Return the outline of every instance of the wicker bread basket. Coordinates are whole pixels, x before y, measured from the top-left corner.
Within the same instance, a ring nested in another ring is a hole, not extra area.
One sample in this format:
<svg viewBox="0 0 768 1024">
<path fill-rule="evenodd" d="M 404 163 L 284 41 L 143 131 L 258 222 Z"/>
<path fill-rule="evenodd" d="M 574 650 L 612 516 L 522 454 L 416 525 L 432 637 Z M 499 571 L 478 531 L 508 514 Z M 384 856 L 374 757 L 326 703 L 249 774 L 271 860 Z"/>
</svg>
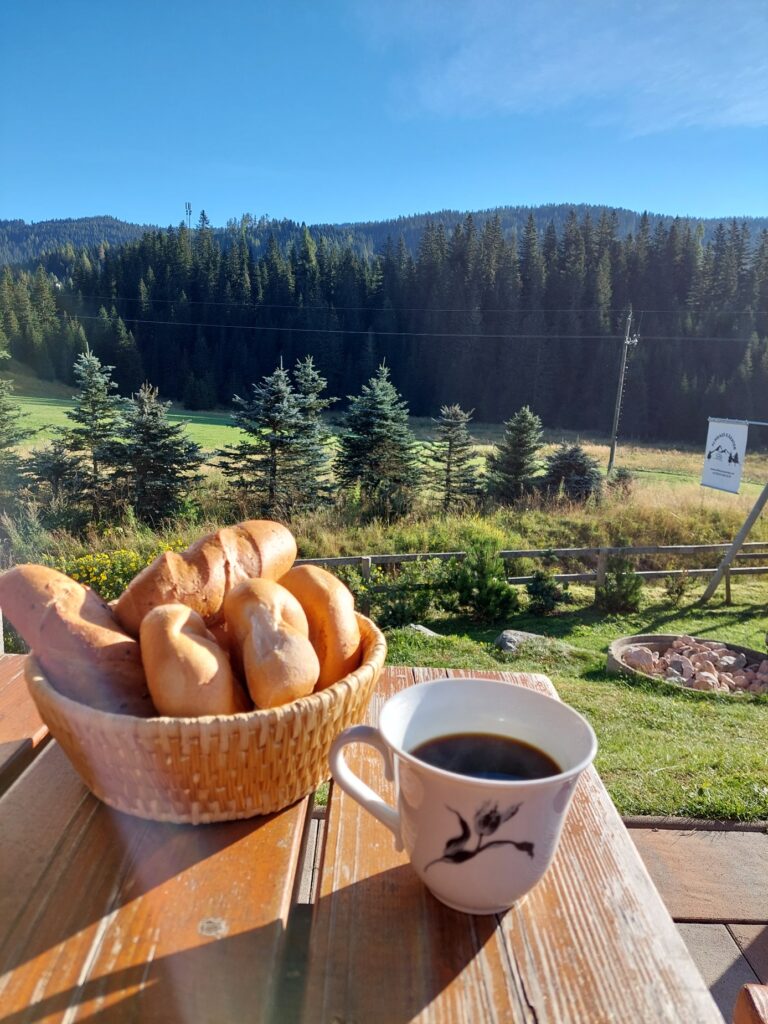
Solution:
<svg viewBox="0 0 768 1024">
<path fill-rule="evenodd" d="M 100 711 L 62 696 L 42 674 L 33 654 L 27 661 L 26 674 L 29 690 L 43 720 L 89 789 L 109 806 L 136 816 L 159 821 L 196 824 L 244 818 L 278 811 L 315 790 L 329 776 L 328 755 L 333 740 L 345 728 L 362 720 L 386 656 L 386 639 L 372 621 L 357 614 L 363 640 L 363 662 L 357 670 L 326 689 L 278 708 L 232 715 L 197 718 L 140 718 Z"/>
</svg>

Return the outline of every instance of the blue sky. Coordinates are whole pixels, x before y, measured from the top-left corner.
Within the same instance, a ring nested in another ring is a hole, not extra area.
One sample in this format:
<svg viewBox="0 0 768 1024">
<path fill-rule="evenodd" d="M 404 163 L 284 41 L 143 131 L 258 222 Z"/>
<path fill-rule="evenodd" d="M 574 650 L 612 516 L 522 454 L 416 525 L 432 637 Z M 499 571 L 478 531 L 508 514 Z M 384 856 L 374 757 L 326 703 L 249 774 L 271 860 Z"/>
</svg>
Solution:
<svg viewBox="0 0 768 1024">
<path fill-rule="evenodd" d="M 601 203 L 670 214 L 709 216 L 768 215 L 768 2 L 762 0 L 489 0 L 270 0 L 152 0 L 43 0 L 0 4 L 0 218 L 41 219 L 106 214 L 144 223 L 179 223 L 187 200 L 218 224 L 247 212 L 318 223 L 373 219 L 439 210 L 557 202 Z"/>
</svg>

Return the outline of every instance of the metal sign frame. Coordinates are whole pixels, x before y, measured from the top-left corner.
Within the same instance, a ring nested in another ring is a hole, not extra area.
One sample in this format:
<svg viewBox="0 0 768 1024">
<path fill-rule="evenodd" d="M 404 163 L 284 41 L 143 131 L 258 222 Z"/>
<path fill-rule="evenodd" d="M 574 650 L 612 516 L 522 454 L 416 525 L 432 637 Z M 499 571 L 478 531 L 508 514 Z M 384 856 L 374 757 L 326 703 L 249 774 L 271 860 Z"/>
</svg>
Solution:
<svg viewBox="0 0 768 1024">
<path fill-rule="evenodd" d="M 702 605 L 710 599 L 733 560 L 740 549 L 763 508 L 768 500 L 768 483 L 767 483 L 728 550 L 725 554 L 699 601 Z M 726 419 L 718 417 L 708 417 L 708 422 L 714 419 L 720 422 L 744 424 L 751 426 L 759 426 L 768 427 L 768 422 L 749 420 Z"/>
</svg>

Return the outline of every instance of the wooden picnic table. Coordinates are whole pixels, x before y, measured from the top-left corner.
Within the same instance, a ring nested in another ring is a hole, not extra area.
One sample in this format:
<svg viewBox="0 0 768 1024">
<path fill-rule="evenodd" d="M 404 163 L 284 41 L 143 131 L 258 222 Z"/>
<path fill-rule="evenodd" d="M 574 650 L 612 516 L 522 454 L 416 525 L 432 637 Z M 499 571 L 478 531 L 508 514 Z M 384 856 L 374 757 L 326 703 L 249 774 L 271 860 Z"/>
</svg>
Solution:
<svg viewBox="0 0 768 1024">
<path fill-rule="evenodd" d="M 111 810 L 87 791 L 55 742 L 44 742 L 45 732 L 20 681 L 23 656 L 0 656 L 0 1024 L 51 1022 L 222 1024 L 245 1021 L 269 1024 L 404 1024 L 408 1022 L 530 1022 L 723 1024 L 721 1016 L 644 867 L 597 773 L 590 768 L 579 784 L 556 859 L 544 880 L 522 903 L 501 916 L 471 917 L 445 908 L 424 889 L 384 828 L 338 789 L 331 791 L 313 908 L 298 903 L 308 835 L 316 828 L 309 797 L 272 816 L 216 825 L 182 826 L 149 822 Z M 422 679 L 470 673 L 387 667 L 380 680 L 367 716 L 372 723 L 389 694 Z M 387 793 L 379 757 L 368 747 L 354 746 L 346 754 L 352 766 L 369 784 Z M 545 675 L 475 672 L 554 693 Z"/>
</svg>

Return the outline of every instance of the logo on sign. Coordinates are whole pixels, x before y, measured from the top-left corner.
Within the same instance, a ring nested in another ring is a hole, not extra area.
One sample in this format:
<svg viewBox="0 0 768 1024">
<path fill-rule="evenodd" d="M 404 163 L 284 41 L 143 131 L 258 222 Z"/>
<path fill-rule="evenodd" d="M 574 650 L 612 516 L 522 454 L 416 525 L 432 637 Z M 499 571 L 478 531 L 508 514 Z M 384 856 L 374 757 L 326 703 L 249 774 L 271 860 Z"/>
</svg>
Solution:
<svg viewBox="0 0 768 1024">
<path fill-rule="evenodd" d="M 724 432 L 719 434 L 714 438 L 712 446 L 708 450 L 706 454 L 707 460 L 713 460 L 717 462 L 738 465 L 740 461 L 737 444 L 733 437 L 730 433 Z"/>
</svg>

